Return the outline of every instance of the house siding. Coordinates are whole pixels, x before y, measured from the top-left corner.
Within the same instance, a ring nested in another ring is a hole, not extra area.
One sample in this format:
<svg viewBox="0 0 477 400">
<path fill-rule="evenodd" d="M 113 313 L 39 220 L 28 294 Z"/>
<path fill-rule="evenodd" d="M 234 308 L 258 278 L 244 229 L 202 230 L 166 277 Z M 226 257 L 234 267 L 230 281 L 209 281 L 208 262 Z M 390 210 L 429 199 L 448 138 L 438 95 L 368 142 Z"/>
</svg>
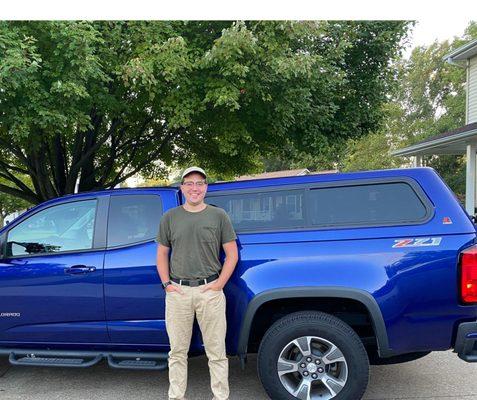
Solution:
<svg viewBox="0 0 477 400">
<path fill-rule="evenodd" d="M 467 91 L 468 89 L 467 98 L 467 124 L 477 122 L 477 55 L 469 59 L 468 82 Z"/>
</svg>

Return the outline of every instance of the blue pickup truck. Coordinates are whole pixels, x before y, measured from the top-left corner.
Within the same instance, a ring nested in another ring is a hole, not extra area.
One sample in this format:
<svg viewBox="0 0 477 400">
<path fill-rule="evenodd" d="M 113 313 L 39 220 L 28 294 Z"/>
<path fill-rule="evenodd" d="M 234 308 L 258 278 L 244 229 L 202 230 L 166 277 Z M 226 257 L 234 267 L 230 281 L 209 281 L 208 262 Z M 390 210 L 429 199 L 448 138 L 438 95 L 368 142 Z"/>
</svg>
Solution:
<svg viewBox="0 0 477 400">
<path fill-rule="evenodd" d="M 237 230 L 240 258 L 236 271 L 226 287 L 228 328 L 227 353 L 239 356 L 244 365 L 248 353 L 258 353 L 258 374 L 271 399 L 361 399 L 368 383 L 369 365 L 410 361 L 434 351 L 452 349 L 465 361 L 477 361 L 477 251 L 475 226 L 447 186 L 431 168 L 354 172 L 210 184 L 206 203 L 225 209 Z M 0 352 L 16 365 L 87 367 L 105 358 L 112 368 L 166 369 L 168 342 L 164 318 L 164 294 L 155 266 L 156 244 L 154 240 L 162 213 L 183 203 L 178 187 L 123 189 L 73 195 L 52 200 L 31 209 L 0 231 Z M 204 353 L 200 335 L 196 328 L 189 353 Z"/>
</svg>

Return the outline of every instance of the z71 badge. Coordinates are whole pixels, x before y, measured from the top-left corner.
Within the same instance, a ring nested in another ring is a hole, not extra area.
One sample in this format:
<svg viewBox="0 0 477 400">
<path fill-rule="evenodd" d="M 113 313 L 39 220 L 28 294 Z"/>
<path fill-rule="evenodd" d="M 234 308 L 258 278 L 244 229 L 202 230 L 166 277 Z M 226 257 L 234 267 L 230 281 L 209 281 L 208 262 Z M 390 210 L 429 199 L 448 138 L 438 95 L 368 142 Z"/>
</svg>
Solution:
<svg viewBox="0 0 477 400">
<path fill-rule="evenodd" d="M 393 248 L 410 247 L 416 247 L 435 246 L 439 246 L 441 242 L 442 238 L 443 237 L 429 237 L 425 238 L 415 238 L 403 239 L 395 240 L 395 244 L 392 246 Z"/>
</svg>

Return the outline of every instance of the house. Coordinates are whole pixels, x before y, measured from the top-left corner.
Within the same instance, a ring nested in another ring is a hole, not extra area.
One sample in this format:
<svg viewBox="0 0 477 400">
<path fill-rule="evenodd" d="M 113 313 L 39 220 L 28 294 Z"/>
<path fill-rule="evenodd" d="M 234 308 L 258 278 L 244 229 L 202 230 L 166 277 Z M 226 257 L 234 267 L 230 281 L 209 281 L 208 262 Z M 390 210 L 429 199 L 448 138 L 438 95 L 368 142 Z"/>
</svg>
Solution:
<svg viewBox="0 0 477 400">
<path fill-rule="evenodd" d="M 466 192 L 465 207 L 469 215 L 474 215 L 476 211 L 476 164 L 477 142 L 477 40 L 473 40 L 465 45 L 460 47 L 444 57 L 445 61 L 456 66 L 456 68 L 465 68 L 467 73 L 466 86 L 466 106 L 465 125 L 455 130 L 441 133 L 408 147 L 392 152 L 393 155 L 402 156 L 410 156 L 414 157 L 414 166 L 421 166 L 423 155 L 440 155 L 444 154 L 457 155 L 466 155 Z"/>
<path fill-rule="evenodd" d="M 335 170 L 327 170 L 314 172 L 310 172 L 307 168 L 301 168 L 303 169 L 286 170 L 262 173 L 249 175 L 245 175 L 239 176 L 234 179 L 236 181 L 249 180 L 256 179 L 279 178 L 286 177 L 308 175 L 313 174 L 318 174 L 335 173 L 339 171 Z"/>
<path fill-rule="evenodd" d="M 258 174 L 244 175 L 236 177 L 234 180 L 238 181 L 256 179 L 261 179 L 272 178 L 285 177 L 296 176 L 307 175 L 311 173 L 308 169 L 304 168 L 305 169 L 286 170 L 262 173 Z"/>
<path fill-rule="evenodd" d="M 4 226 L 8 224 L 14 220 L 16 218 L 22 214 L 26 211 L 24 208 L 23 210 L 19 210 L 5 216 L 4 221 L 3 219 Z M 0 228 L 2 227 L 1 225 Z"/>
</svg>

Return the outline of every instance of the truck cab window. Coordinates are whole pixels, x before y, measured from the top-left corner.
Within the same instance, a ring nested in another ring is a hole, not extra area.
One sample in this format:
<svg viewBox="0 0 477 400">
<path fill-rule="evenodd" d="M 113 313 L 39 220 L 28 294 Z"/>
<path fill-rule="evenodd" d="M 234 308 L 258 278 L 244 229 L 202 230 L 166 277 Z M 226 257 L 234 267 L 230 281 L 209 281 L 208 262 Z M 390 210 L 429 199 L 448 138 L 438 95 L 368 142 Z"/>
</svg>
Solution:
<svg viewBox="0 0 477 400">
<path fill-rule="evenodd" d="M 112 196 L 110 206 L 108 222 L 108 234 L 107 247 L 114 247 L 127 245 L 154 239 L 157 235 L 160 219 L 162 215 L 162 207 L 161 198 L 157 195 L 120 195 L 118 196 Z"/>
<path fill-rule="evenodd" d="M 7 243 L 7 256 L 19 256 L 30 255 L 40 253 L 54 253 L 67 251 L 91 249 L 93 244 L 94 224 L 97 204 L 96 200 L 88 200 L 84 201 L 78 201 L 54 206 L 38 212 L 14 227 L 8 232 Z"/>
</svg>

